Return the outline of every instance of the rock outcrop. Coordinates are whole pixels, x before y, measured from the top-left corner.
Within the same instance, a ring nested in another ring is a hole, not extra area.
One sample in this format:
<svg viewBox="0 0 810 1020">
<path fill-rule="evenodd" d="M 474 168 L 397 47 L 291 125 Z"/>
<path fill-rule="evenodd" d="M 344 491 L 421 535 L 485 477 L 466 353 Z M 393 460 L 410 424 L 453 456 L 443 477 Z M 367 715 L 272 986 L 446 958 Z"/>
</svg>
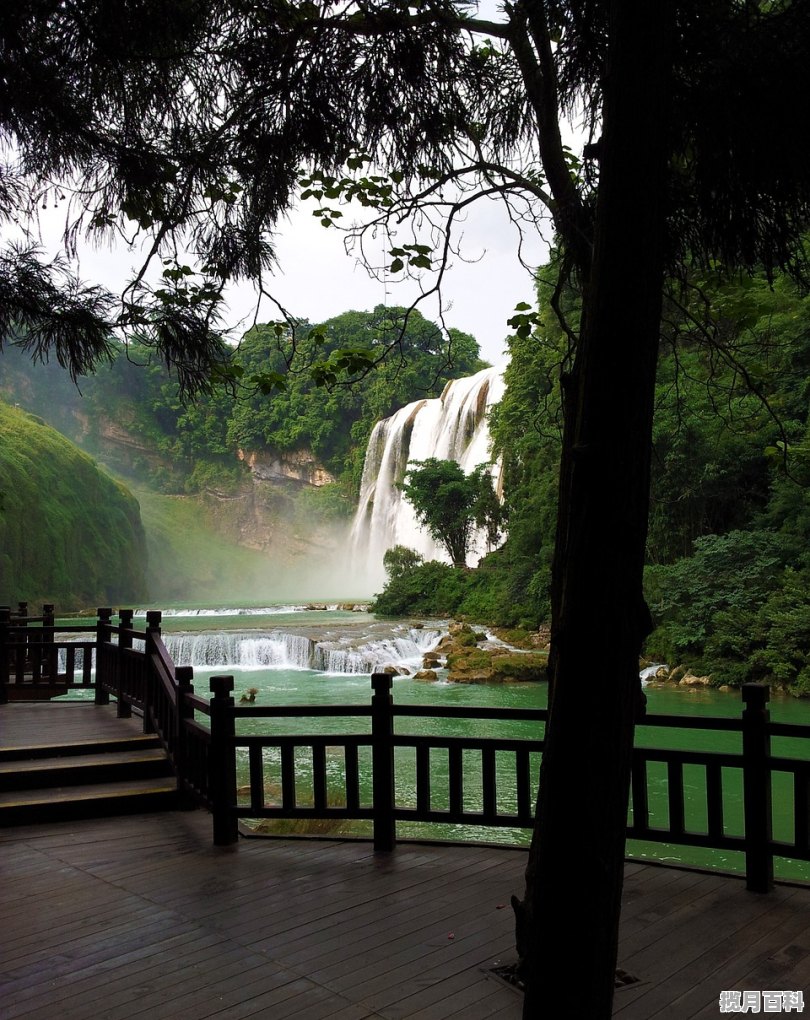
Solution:
<svg viewBox="0 0 810 1020">
<path fill-rule="evenodd" d="M 452 624 L 448 634 L 431 654 L 445 656 L 449 682 L 470 684 L 479 683 L 500 683 L 537 682 L 547 679 L 547 651 L 528 652 L 490 641 L 485 634 L 476 633 L 468 624 Z"/>
<path fill-rule="evenodd" d="M 247 465 L 256 481 L 291 482 L 319 487 L 334 482 L 335 478 L 317 461 L 313 453 L 307 449 L 280 451 L 268 448 L 255 451 L 237 450 L 237 457 Z"/>
</svg>

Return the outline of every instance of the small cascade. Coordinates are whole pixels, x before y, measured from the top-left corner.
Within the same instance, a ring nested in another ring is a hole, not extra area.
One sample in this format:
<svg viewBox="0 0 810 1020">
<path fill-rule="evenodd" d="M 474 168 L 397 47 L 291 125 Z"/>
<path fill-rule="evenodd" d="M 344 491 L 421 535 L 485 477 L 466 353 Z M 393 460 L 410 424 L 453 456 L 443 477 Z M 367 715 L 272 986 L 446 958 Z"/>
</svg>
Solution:
<svg viewBox="0 0 810 1020">
<path fill-rule="evenodd" d="M 225 632 L 168 634 L 163 638 L 173 662 L 204 669 L 304 669 L 337 674 L 367 674 L 388 665 L 409 668 L 419 667 L 423 654 L 438 643 L 442 632 L 437 630 L 411 628 L 402 634 L 382 639 L 365 640 L 353 645 L 349 640 L 317 642 L 308 637 L 284 632 Z"/>
<path fill-rule="evenodd" d="M 407 634 L 386 639 L 370 641 L 353 648 L 327 643 L 319 643 L 315 648 L 312 668 L 334 674 L 367 674 L 390 665 L 410 669 L 420 668 L 423 654 L 435 647 L 441 636 L 441 631 L 421 629 L 410 629 Z"/>
<path fill-rule="evenodd" d="M 205 633 L 171 634 L 164 636 L 167 649 L 174 662 L 203 668 L 216 667 L 228 667 L 241 669 L 262 668 L 293 669 L 310 669 L 315 642 L 306 637 L 280 632 L 212 632 Z"/>
<path fill-rule="evenodd" d="M 456 460 L 467 473 L 490 459 L 487 413 L 502 398 L 505 387 L 502 368 L 488 368 L 470 377 L 449 382 L 440 398 L 413 402 L 377 424 L 369 440 L 362 477 L 360 497 L 352 531 L 352 569 L 365 576 L 369 584 L 379 587 L 385 576 L 382 561 L 386 550 L 398 544 L 417 550 L 424 558 L 448 561 L 447 555 L 418 524 L 412 509 L 399 488 L 410 463 L 431 458 Z M 468 560 L 473 566 L 487 550 L 480 538 Z M 496 465 L 492 470 L 497 486 L 499 471 Z"/>
<path fill-rule="evenodd" d="M 245 616 L 261 616 L 289 614 L 306 610 L 308 606 L 303 604 L 299 605 L 290 604 L 269 606 L 260 608 L 252 607 L 192 608 L 165 609 L 161 611 L 163 618 L 183 617 L 194 618 Z M 146 618 L 146 610 L 137 610 L 134 614 L 135 619 Z M 338 608 L 334 606 L 326 606 L 325 608 Z"/>
</svg>

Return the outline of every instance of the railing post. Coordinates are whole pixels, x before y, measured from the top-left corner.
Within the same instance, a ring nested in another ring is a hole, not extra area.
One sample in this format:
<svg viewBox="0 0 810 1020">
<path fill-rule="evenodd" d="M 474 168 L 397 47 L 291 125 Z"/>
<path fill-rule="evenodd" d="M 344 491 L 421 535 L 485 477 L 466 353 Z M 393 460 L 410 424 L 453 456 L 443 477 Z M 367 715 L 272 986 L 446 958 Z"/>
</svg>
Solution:
<svg viewBox="0 0 810 1020">
<path fill-rule="evenodd" d="M 162 612 L 158 611 L 146 611 L 146 626 L 145 651 L 141 681 L 141 696 L 144 707 L 143 720 L 143 733 L 150 733 L 156 731 L 150 708 L 155 707 L 154 678 L 152 666 L 152 656 L 154 652 L 153 640 L 161 635 Z M 134 612 L 127 609 L 128 619 L 127 627 L 131 628 Z M 130 637 L 128 647 L 132 647 L 132 640 Z"/>
<path fill-rule="evenodd" d="M 97 608 L 96 640 L 95 645 L 96 666 L 95 705 L 109 705 L 109 692 L 104 685 L 110 683 L 111 678 L 106 674 L 111 660 L 110 655 L 102 655 L 101 647 L 110 640 L 109 629 L 111 625 L 112 609 L 108 607 Z M 120 672 L 120 664 L 117 672 Z"/>
<path fill-rule="evenodd" d="M 131 704 L 126 699 L 127 688 L 131 688 L 132 677 L 127 674 L 131 671 L 131 665 L 124 654 L 125 651 L 133 647 L 133 637 L 124 631 L 132 629 L 134 612 L 130 609 L 119 609 L 118 659 L 119 663 L 117 682 L 117 718 L 131 718 Z"/>
<path fill-rule="evenodd" d="M 374 850 L 388 853 L 395 848 L 396 832 L 394 813 L 394 770 L 392 676 L 385 673 L 374 673 L 371 678 L 373 692 L 371 722 L 372 726 L 373 812 Z"/>
<path fill-rule="evenodd" d="M 55 604 L 44 604 L 42 612 L 43 617 L 42 630 L 42 650 L 43 672 L 46 672 L 52 685 L 57 681 L 58 663 L 57 653 L 54 644 L 55 612 Z"/>
<path fill-rule="evenodd" d="M 212 808 L 214 845 L 219 846 L 232 845 L 238 838 L 237 820 L 233 810 L 236 805 L 236 778 L 234 737 L 235 731 L 234 700 L 231 693 L 234 687 L 234 676 L 211 676 L 210 689 L 213 695 L 210 704 L 211 742 L 209 760 L 209 788 Z"/>
<path fill-rule="evenodd" d="M 27 631 L 28 623 L 28 601 L 18 601 L 16 625 L 21 628 L 25 628 L 25 632 L 21 630 L 17 632 L 17 661 L 16 666 L 17 682 L 23 683 L 30 663 L 29 636 Z"/>
<path fill-rule="evenodd" d="M 742 716 L 744 808 L 746 855 L 746 881 L 748 890 L 763 893 L 773 889 L 772 827 L 770 759 L 769 712 L 766 706 L 769 699 L 769 689 L 764 685 L 749 683 L 742 686 L 742 696 L 745 707 Z"/>
<path fill-rule="evenodd" d="M 11 613 L 10 607 L 2 606 L 0 610 L 0 704 L 6 704 L 8 700 L 8 692 L 7 688 L 10 680 L 10 674 L 9 649 L 8 644 Z"/>
<path fill-rule="evenodd" d="M 185 723 L 187 719 L 193 718 L 193 709 L 187 702 L 186 698 L 194 693 L 193 682 L 193 666 L 175 666 L 176 694 L 174 748 L 174 764 L 176 769 L 178 794 L 182 808 L 190 808 L 194 806 L 192 799 L 188 795 L 187 784 L 189 780 Z"/>
</svg>

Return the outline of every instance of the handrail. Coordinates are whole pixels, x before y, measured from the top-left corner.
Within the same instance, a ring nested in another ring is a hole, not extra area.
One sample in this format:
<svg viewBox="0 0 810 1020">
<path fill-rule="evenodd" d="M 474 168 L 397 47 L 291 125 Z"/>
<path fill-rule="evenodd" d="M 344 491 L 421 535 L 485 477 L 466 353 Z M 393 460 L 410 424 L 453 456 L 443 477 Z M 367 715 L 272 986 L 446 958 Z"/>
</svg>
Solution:
<svg viewBox="0 0 810 1020">
<path fill-rule="evenodd" d="M 543 729 L 533 738 L 468 734 L 452 736 L 399 732 L 409 719 L 547 722 L 547 709 L 437 707 L 393 703 L 391 676 L 372 675 L 373 698 L 364 704 L 267 706 L 234 704 L 232 676 L 211 677 L 211 700 L 194 693 L 192 668 L 175 666 L 160 634 L 161 613 L 148 613 L 144 631 L 133 628 L 132 610 L 120 610 L 118 625 L 112 622 L 112 609 L 99 609 L 97 623 L 54 633 L 52 611 L 43 614 L 43 627 L 19 623 L 8 609 L 0 608 L 0 697 L 11 680 L 45 687 L 59 680 L 65 689 L 94 688 L 97 704 L 116 698 L 118 715 L 128 716 L 134 708 L 143 714 L 144 730 L 158 735 L 174 767 L 183 800 L 208 807 L 213 814 L 215 843 L 234 842 L 239 818 L 339 818 L 372 820 L 376 850 L 394 848 L 397 822 L 451 822 L 498 828 L 532 826 L 537 757 L 543 750 Z M 772 886 L 774 855 L 810 862 L 810 757 L 771 752 L 772 738 L 810 740 L 810 726 L 770 722 L 766 687 L 749 683 L 741 689 L 745 708 L 740 717 L 724 718 L 649 714 L 637 724 L 643 728 L 722 731 L 739 735 L 740 750 L 727 751 L 662 748 L 639 743 L 634 747 L 627 836 L 631 838 L 745 852 L 748 888 L 763 892 Z M 362 722 L 364 732 L 328 734 L 238 732 L 254 720 L 354 719 Z M 774 781 L 792 789 L 791 836 L 774 838 L 771 792 Z M 743 792 L 742 817 L 737 831 L 730 830 L 725 772 L 738 772 Z M 701 829 L 689 820 L 686 771 L 699 786 L 706 823 Z M 658 804 L 653 786 L 656 770 L 666 777 L 664 801 Z M 245 795 L 237 793 L 237 760 L 244 765 Z M 93 634 L 95 640 L 67 640 L 63 634 Z M 306 775 L 309 796 L 301 803 L 298 790 Z M 340 780 L 338 800 L 331 799 L 331 783 Z M 439 791 L 434 781 L 440 771 L 447 785 Z M 308 763 L 303 773 L 298 766 L 303 753 Z M 365 776 L 371 788 L 370 796 L 360 780 Z"/>
<path fill-rule="evenodd" d="M 376 848 L 393 848 L 396 822 L 452 822 L 495 827 L 530 827 L 533 823 L 533 793 L 537 769 L 531 755 L 542 753 L 543 738 L 424 735 L 398 732 L 394 723 L 412 718 L 547 721 L 548 710 L 441 707 L 392 704 L 390 676 L 374 674 L 375 693 L 370 706 L 235 706 L 229 688 L 224 702 L 216 692 L 211 701 L 211 715 L 219 717 L 220 734 L 211 726 L 212 744 L 222 740 L 228 746 L 228 766 L 235 778 L 237 756 L 246 756 L 246 795 L 238 800 L 235 788 L 227 793 L 215 835 L 216 839 L 235 839 L 236 826 L 226 824 L 241 818 L 322 818 L 373 819 Z M 740 734 L 742 746 L 737 752 L 638 746 L 634 748 L 628 838 L 744 852 L 748 888 L 763 892 L 772 886 L 774 855 L 810 861 L 810 761 L 770 753 L 770 736 L 810 739 L 810 727 L 770 722 L 767 710 L 768 690 L 760 685 L 745 685 L 742 692 L 746 707 L 742 717 L 724 718 L 648 714 L 639 725 L 652 728 L 721 731 Z M 372 732 L 340 734 L 277 734 L 235 733 L 237 720 L 370 717 Z M 770 786 L 774 774 L 786 774 L 794 787 L 794 832 L 792 842 L 773 838 Z M 707 821 L 703 831 L 687 822 L 685 768 L 701 771 Z M 728 809 L 723 770 L 736 770 L 742 777 L 744 799 L 740 833 L 727 831 Z M 664 768 L 667 782 L 665 802 L 658 805 L 667 819 L 651 821 L 651 768 Z M 371 756 L 371 806 L 360 796 L 359 753 Z M 327 803 L 327 754 L 342 776 L 338 803 Z M 304 804 L 295 791 L 303 776 L 296 767 L 298 753 L 304 753 L 310 793 Z M 434 775 L 437 753 L 448 784 L 443 803 L 437 806 Z M 500 804 L 499 782 L 509 776 L 510 804 Z M 400 803 L 394 790 L 407 783 L 414 801 Z M 465 760 L 469 755 L 478 762 L 471 774 Z M 466 801 L 473 782 L 476 791 L 471 804 Z"/>
</svg>

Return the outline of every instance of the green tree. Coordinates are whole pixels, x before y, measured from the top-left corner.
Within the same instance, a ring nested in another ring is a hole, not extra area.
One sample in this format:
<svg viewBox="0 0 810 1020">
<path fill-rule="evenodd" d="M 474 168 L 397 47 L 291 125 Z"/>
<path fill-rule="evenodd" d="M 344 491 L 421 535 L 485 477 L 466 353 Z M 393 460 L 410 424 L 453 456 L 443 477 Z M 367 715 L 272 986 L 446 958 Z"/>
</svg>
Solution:
<svg viewBox="0 0 810 1020">
<path fill-rule="evenodd" d="M 414 550 L 402 545 L 397 545 L 385 551 L 383 558 L 383 564 L 389 579 L 395 580 L 410 572 L 424 562 L 423 557 Z"/>
<path fill-rule="evenodd" d="M 97 235 L 148 233 L 150 252 L 167 259 L 161 285 L 150 290 L 142 273 L 133 280 L 115 323 L 138 329 L 170 359 L 182 360 L 191 385 L 210 367 L 219 297 L 229 278 L 265 278 L 273 257 L 266 233 L 290 205 L 301 166 L 307 166 L 305 193 L 323 225 L 336 230 L 346 197 L 377 213 L 377 231 L 391 227 L 389 273 L 418 275 L 438 265 L 440 274 L 455 246 L 458 222 L 474 195 L 504 198 L 517 222 L 534 225 L 547 212 L 561 241 L 563 277 L 574 273 L 582 289 L 582 315 L 568 370 L 560 375 L 563 434 L 551 593 L 552 633 L 550 701 L 535 831 L 519 918 L 526 976 L 525 1016 L 561 1016 L 570 1006 L 568 973 L 576 976 L 582 1015 L 605 1019 L 611 1016 L 634 720 L 639 703 L 637 656 L 651 623 L 642 590 L 650 475 L 656 364 L 665 283 L 682 279 L 686 265 L 802 270 L 801 232 L 810 216 L 810 165 L 795 133 L 810 94 L 810 12 L 799 0 L 549 0 L 516 0 L 496 22 L 473 17 L 465 4 L 434 0 L 412 7 L 389 0 L 346 8 L 326 2 L 276 8 L 233 0 L 64 4 L 34 1 L 4 6 L 0 24 L 3 91 L 0 130 L 20 154 L 19 172 L 3 174 L 0 212 L 13 217 L 30 200 L 78 184 L 79 206 L 67 234 L 68 244 L 83 225 Z M 98 295 L 62 288 L 31 249 L 7 253 L 2 272 L 0 334 L 22 322 L 20 339 L 35 352 L 60 351 L 73 367 L 103 355 L 110 315 Z M 321 379 L 363 375 L 371 361 L 351 353 L 328 362 Z M 580 154 L 562 142 L 561 121 L 575 109 L 591 139 Z M 199 271 L 175 257 L 183 249 L 199 255 Z M 593 677 L 593 648 L 603 649 L 602 669 Z M 443 212 L 446 230 L 437 237 L 435 215 Z"/>
<path fill-rule="evenodd" d="M 310 323 L 296 322 L 294 332 L 271 324 L 253 327 L 245 336 L 234 359 L 245 385 L 227 426 L 230 445 L 250 448 L 265 445 L 284 451 L 309 448 L 354 496 L 359 489 L 365 449 L 374 424 L 411 400 L 439 396 L 448 379 L 472 374 L 483 367 L 474 337 L 453 329 L 446 335 L 417 310 L 379 306 L 370 312 L 348 311 L 314 328 Z M 324 365 L 344 351 L 362 352 L 378 366 L 359 386 L 323 385 L 320 376 L 310 370 Z M 282 385 L 269 396 L 256 386 L 253 393 L 246 392 L 251 379 L 260 379 L 276 373 Z M 386 356 L 394 343 L 398 349 Z"/>
<path fill-rule="evenodd" d="M 499 540 L 502 517 L 501 506 L 494 492 L 486 466 L 480 466 L 468 476 L 456 461 L 430 458 L 414 463 L 408 468 L 402 488 L 406 497 L 413 507 L 417 519 L 435 541 L 444 546 L 454 566 L 464 568 L 476 525 L 483 529 L 493 544 Z"/>
</svg>

